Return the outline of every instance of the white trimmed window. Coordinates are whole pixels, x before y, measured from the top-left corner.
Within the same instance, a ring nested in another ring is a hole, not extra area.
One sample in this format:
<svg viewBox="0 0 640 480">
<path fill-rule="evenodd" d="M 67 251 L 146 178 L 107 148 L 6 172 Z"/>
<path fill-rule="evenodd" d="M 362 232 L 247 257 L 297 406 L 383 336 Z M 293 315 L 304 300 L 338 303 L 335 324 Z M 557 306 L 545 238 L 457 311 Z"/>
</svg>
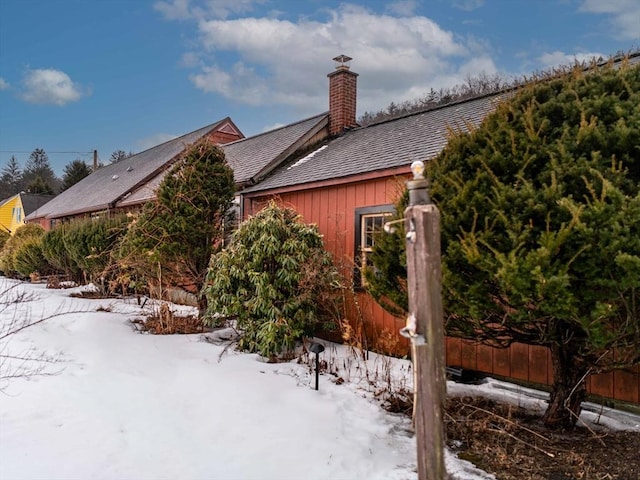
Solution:
<svg viewBox="0 0 640 480">
<path fill-rule="evenodd" d="M 355 226 L 355 247 L 356 257 L 355 261 L 357 266 L 354 277 L 354 284 L 358 287 L 365 287 L 365 279 L 362 273 L 362 269 L 368 265 L 368 256 L 374 248 L 376 233 L 382 230 L 384 223 L 389 220 L 394 213 L 394 209 L 393 205 L 381 205 L 383 206 L 365 207 L 356 209 L 355 216 L 356 225 Z"/>
</svg>

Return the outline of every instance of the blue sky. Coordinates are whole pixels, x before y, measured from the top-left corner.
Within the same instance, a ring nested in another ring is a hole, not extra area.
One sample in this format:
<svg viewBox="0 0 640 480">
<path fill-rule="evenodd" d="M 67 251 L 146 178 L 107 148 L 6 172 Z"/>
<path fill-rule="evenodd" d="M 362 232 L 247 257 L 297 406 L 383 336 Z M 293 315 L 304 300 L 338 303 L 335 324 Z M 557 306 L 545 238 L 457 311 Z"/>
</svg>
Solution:
<svg viewBox="0 0 640 480">
<path fill-rule="evenodd" d="M 454 85 L 482 72 L 510 77 L 527 74 L 560 64 L 640 48 L 640 0 L 459 0 L 399 1 L 243 0 L 0 0 L 0 169 L 14 154 L 23 168 L 31 150 L 44 147 L 58 176 L 65 165 L 78 157 L 91 164 L 93 148 L 98 150 L 100 160 L 106 163 L 114 150 L 139 151 L 229 116 L 247 136 L 328 110 L 326 74 L 333 70 L 333 57 L 343 53 L 353 58 L 351 69 L 358 73 L 358 114 L 382 109 L 390 103 L 419 97 L 430 90 Z"/>
</svg>

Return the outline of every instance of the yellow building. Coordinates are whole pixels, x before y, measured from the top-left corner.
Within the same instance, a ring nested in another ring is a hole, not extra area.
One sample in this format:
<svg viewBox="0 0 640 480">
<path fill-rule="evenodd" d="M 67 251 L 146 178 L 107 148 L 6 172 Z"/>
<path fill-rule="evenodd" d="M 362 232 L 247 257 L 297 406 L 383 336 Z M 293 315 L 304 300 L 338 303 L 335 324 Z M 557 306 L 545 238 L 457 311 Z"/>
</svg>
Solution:
<svg viewBox="0 0 640 480">
<path fill-rule="evenodd" d="M 13 234 L 17 228 L 25 223 L 24 218 L 31 213 L 39 208 L 53 198 L 53 195 L 30 194 L 22 192 L 0 202 L 0 230 Z"/>
</svg>

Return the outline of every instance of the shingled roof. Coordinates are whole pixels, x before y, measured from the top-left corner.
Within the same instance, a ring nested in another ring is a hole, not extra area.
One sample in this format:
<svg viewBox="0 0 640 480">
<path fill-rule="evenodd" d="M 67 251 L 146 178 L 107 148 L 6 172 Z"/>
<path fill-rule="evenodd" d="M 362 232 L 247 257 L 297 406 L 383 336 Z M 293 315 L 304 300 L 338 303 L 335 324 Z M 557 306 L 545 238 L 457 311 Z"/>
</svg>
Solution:
<svg viewBox="0 0 640 480">
<path fill-rule="evenodd" d="M 294 152 L 301 148 L 317 134 L 327 126 L 328 114 L 324 113 L 270 131 L 222 145 L 228 165 L 233 169 L 235 182 L 240 187 L 255 182 L 288 158 Z M 122 199 L 116 206 L 124 207 L 141 203 L 155 198 L 155 193 L 167 171 L 162 171 L 136 190 Z"/>
<path fill-rule="evenodd" d="M 438 155 L 448 141 L 449 129 L 467 131 L 470 126 L 478 126 L 489 112 L 494 111 L 496 104 L 513 94 L 514 89 L 461 101 L 354 129 L 317 147 L 314 151 L 304 156 L 293 157 L 256 185 L 245 189 L 243 193 L 261 192 L 324 181 L 346 179 L 351 176 L 406 167 L 407 171 L 414 160 L 428 160 Z M 601 61 L 597 66 L 603 66 L 612 61 L 616 69 L 626 61 L 631 67 L 640 63 L 640 50 L 627 55 L 620 55 L 611 59 Z M 587 64 L 586 70 L 593 67 Z"/>
<path fill-rule="evenodd" d="M 229 117 L 177 138 L 158 145 L 140 153 L 100 168 L 66 190 L 27 217 L 27 220 L 46 217 L 51 218 L 56 218 L 103 210 L 113 207 L 117 201 L 144 184 L 166 168 L 186 146 L 214 131 L 227 128 L 232 122 Z"/>
<path fill-rule="evenodd" d="M 21 192 L 0 201 L 0 207 L 19 196 L 21 202 L 24 215 L 27 215 L 34 211 L 49 201 L 54 198 L 54 195 L 42 194 L 34 194 Z"/>
<path fill-rule="evenodd" d="M 479 125 L 484 118 L 509 93 L 501 93 L 460 102 L 355 129 L 321 146 L 307 155 L 296 159 L 277 169 L 273 174 L 256 185 L 245 190 L 246 193 L 256 192 L 327 180 L 333 180 L 350 176 L 408 166 L 415 160 L 427 160 L 434 157 L 444 148 L 448 139 L 449 129 L 467 130 L 470 125 Z"/>
<path fill-rule="evenodd" d="M 23 209 L 25 216 L 30 214 L 53 199 L 55 195 L 38 194 L 34 194 L 21 192 L 20 195 Z"/>
<path fill-rule="evenodd" d="M 227 161 L 234 171 L 235 183 L 244 184 L 257 181 L 284 161 L 297 150 L 327 126 L 328 120 L 328 114 L 326 112 L 301 121 L 251 137 L 236 141 L 223 146 Z"/>
</svg>

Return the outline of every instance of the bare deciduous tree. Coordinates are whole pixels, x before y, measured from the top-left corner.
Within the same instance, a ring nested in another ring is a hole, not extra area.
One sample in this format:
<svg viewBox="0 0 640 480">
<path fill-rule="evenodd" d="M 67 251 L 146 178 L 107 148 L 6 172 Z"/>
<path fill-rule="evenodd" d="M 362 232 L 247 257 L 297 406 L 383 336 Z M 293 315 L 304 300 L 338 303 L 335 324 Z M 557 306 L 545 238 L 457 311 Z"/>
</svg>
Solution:
<svg viewBox="0 0 640 480">
<path fill-rule="evenodd" d="M 59 356 L 49 354 L 36 349 L 23 347 L 16 349 L 11 348 L 16 335 L 23 331 L 53 318 L 70 312 L 57 311 L 52 314 L 34 317 L 31 308 L 25 308 L 25 304 L 39 300 L 33 294 L 26 292 L 20 287 L 20 283 L 5 280 L 0 282 L 0 392 L 4 393 L 12 380 L 19 378 L 23 379 L 38 376 L 47 376 L 60 374 L 60 369 L 54 366 L 60 361 Z"/>
</svg>

